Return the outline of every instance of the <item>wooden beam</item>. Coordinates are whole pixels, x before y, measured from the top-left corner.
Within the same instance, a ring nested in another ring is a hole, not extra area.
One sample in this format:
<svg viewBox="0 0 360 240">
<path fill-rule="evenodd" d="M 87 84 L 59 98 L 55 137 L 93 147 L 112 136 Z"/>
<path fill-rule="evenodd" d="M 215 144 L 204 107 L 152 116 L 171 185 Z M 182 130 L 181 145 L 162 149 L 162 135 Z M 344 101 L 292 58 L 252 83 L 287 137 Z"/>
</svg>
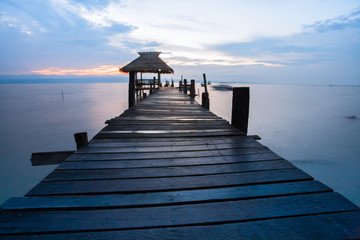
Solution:
<svg viewBox="0 0 360 240">
<path fill-rule="evenodd" d="M 55 152 L 44 152 L 32 153 L 31 159 L 32 165 L 33 166 L 37 166 L 50 165 L 59 164 L 61 163 L 71 155 L 75 152 L 73 151 L 57 151 Z"/>
</svg>

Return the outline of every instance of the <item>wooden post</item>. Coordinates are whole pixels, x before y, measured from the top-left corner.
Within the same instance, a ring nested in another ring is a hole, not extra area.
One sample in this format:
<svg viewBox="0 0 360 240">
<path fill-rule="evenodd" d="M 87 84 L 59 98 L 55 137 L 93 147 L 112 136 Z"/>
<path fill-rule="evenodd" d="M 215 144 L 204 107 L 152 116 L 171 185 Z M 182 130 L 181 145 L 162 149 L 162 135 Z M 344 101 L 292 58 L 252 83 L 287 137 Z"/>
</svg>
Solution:
<svg viewBox="0 0 360 240">
<path fill-rule="evenodd" d="M 153 77 L 153 91 L 154 93 L 157 89 L 156 84 L 156 77 Z"/>
<path fill-rule="evenodd" d="M 78 149 L 88 144 L 88 139 L 87 132 L 78 132 L 80 133 L 75 133 L 74 136 L 77 147 L 77 149 Z"/>
<path fill-rule="evenodd" d="M 158 88 L 161 87 L 162 87 L 161 79 L 160 75 L 160 71 L 158 74 L 158 85 L 159 83 Z"/>
<path fill-rule="evenodd" d="M 172 78 L 171 83 L 171 87 L 174 87 L 174 80 Z"/>
<path fill-rule="evenodd" d="M 239 129 L 245 133 L 245 135 L 247 134 L 248 126 L 249 108 L 249 104 L 250 94 L 249 87 L 237 87 L 233 89 L 232 116 L 232 120 L 231 125 Z"/>
<path fill-rule="evenodd" d="M 187 79 L 184 79 L 183 90 L 184 93 L 187 94 Z"/>
<path fill-rule="evenodd" d="M 181 93 L 182 89 L 182 80 L 180 80 L 179 83 L 179 90 Z"/>
<path fill-rule="evenodd" d="M 209 109 L 209 94 L 207 92 L 203 92 L 202 95 L 202 106 L 207 109 Z"/>
<path fill-rule="evenodd" d="M 135 84 L 136 72 L 129 72 L 129 82 L 128 99 L 128 105 L 130 109 L 135 103 Z"/>
<path fill-rule="evenodd" d="M 209 96 L 207 88 L 207 84 L 206 75 L 207 74 L 203 73 L 203 78 L 205 90 L 206 91 L 202 93 L 202 105 L 204 108 L 209 109 Z"/>
<path fill-rule="evenodd" d="M 190 83 L 190 97 L 194 99 L 195 97 L 195 81 L 193 78 Z"/>
<path fill-rule="evenodd" d="M 203 78 L 205 90 L 206 93 L 208 93 L 207 86 L 206 74 L 204 72 L 203 74 Z"/>
</svg>

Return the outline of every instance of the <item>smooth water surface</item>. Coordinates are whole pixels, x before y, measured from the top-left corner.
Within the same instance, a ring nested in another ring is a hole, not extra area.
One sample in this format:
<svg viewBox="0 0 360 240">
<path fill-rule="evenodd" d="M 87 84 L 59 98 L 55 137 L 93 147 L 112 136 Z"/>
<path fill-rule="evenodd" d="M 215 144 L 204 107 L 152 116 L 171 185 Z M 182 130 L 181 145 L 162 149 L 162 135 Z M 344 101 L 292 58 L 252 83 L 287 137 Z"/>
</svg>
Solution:
<svg viewBox="0 0 360 240">
<path fill-rule="evenodd" d="M 360 204 L 360 87 L 298 86 L 247 84 L 238 84 L 232 86 L 250 86 L 251 92 L 249 130 L 249 134 L 256 134 L 263 138 L 260 142 L 308 173 L 345 196 L 358 205 Z M 104 121 L 122 113 L 127 107 L 127 84 L 119 83 L 101 83 L 97 84 L 0 84 L 0 203 L 13 196 L 22 196 L 43 179 L 55 166 L 31 167 L 30 158 L 32 152 L 71 150 L 75 150 L 74 133 L 84 131 L 88 132 L 89 139 L 104 127 Z M 210 110 L 229 121 L 231 114 L 232 91 L 217 91 L 210 87 Z M 201 94 L 202 88 L 197 85 Z"/>
<path fill-rule="evenodd" d="M 312 176 L 342 194 L 355 203 L 360 207 L 360 87 L 342 86 L 301 86 L 287 85 L 231 84 L 236 87 L 250 87 L 250 111 L 248 135 L 257 134 L 262 138 L 261 143 L 267 146 L 272 150 Z M 210 104 L 210 110 L 229 121 L 231 120 L 232 91 L 217 91 L 209 86 Z"/>
<path fill-rule="evenodd" d="M 31 153 L 52 151 L 75 150 L 76 146 L 73 134 L 77 132 L 88 132 L 89 140 L 105 126 L 104 121 L 121 114 L 127 107 L 127 84 L 121 83 L 101 84 L 0 84 L 0 204 L 12 196 L 22 196 L 38 183 L 57 166 L 56 165 L 32 167 L 30 161 Z"/>
</svg>

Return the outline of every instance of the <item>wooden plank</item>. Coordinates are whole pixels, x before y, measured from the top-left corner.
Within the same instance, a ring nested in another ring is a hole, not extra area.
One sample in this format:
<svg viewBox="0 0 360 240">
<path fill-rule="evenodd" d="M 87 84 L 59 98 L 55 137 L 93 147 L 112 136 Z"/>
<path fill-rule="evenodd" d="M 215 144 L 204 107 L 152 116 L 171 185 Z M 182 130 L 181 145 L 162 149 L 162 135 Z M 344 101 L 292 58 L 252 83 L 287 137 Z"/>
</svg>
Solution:
<svg viewBox="0 0 360 240">
<path fill-rule="evenodd" d="M 129 118 L 125 118 L 127 119 L 120 117 L 122 118 L 116 118 L 109 120 L 108 119 L 109 123 L 114 124 L 130 123 L 137 124 L 188 124 L 229 124 L 226 120 L 222 119 L 200 119 L 196 118 L 184 119 L 156 119 L 138 120 Z"/>
<path fill-rule="evenodd" d="M 206 151 L 198 151 L 176 152 L 152 152 L 151 154 L 145 153 L 94 153 L 90 154 L 82 153 L 75 153 L 68 158 L 63 162 L 72 161 L 80 161 L 87 160 L 85 161 L 113 160 L 117 160 L 144 159 L 169 159 L 182 158 L 205 157 L 223 156 L 240 155 L 248 154 L 267 153 L 271 151 L 265 147 L 248 147 L 250 148 L 232 149 L 218 149 Z"/>
<path fill-rule="evenodd" d="M 117 125 L 111 124 L 106 127 L 101 131 L 106 131 L 127 130 L 133 130 L 137 131 L 146 130 L 153 130 L 172 131 L 175 129 L 178 131 L 182 130 L 185 132 L 191 130 L 209 130 L 213 129 L 224 130 L 230 130 L 233 128 L 229 125 L 211 124 L 184 125 L 169 125 L 165 124 L 159 125 L 154 126 L 154 125 L 143 123 L 145 124 L 139 125 L 135 125 L 131 124 L 127 125 Z"/>
<path fill-rule="evenodd" d="M 179 134 L 179 133 L 184 135 L 194 133 L 200 133 L 198 134 L 204 133 L 208 134 L 220 132 L 231 132 L 238 133 L 237 135 L 241 134 L 241 132 L 230 128 L 224 129 L 220 128 L 218 129 L 200 129 L 180 130 L 158 130 L 154 129 L 150 130 L 103 130 L 98 133 L 101 134 L 163 134 L 172 135 Z"/>
<path fill-rule="evenodd" d="M 305 181 L 301 182 L 281 183 L 271 184 L 221 188 L 203 189 L 187 191 L 156 192 L 148 193 L 103 195 L 52 197 L 20 197 L 10 199 L 1 206 L 3 210 L 9 211 L 32 210 L 60 210 L 83 209 L 101 209 L 151 206 L 187 204 L 207 202 L 239 200 L 278 196 L 325 192 L 330 192 L 333 190 L 317 181 Z"/>
<path fill-rule="evenodd" d="M 66 161 L 59 165 L 56 170 L 65 170 L 88 169 L 113 169 L 117 168 L 122 169 L 128 168 L 151 167 L 181 166 L 205 165 L 214 164 L 236 163 L 245 162 L 268 161 L 282 159 L 281 157 L 271 152 L 266 153 L 242 155 L 226 156 L 221 156 L 190 158 L 164 159 L 133 160 L 105 160 L 77 161 Z"/>
<path fill-rule="evenodd" d="M 97 143 L 102 142 L 100 143 L 119 142 L 142 142 L 169 142 L 167 143 L 176 142 L 184 142 L 203 141 L 204 143 L 209 142 L 213 140 L 223 140 L 227 142 L 242 141 L 246 141 L 243 139 L 253 139 L 253 136 L 250 136 L 240 135 L 238 136 L 210 136 L 205 138 L 201 137 L 193 137 L 189 138 L 185 137 L 168 137 L 146 138 L 136 138 L 138 137 L 131 138 L 121 139 L 123 138 L 111 139 L 93 139 L 89 142 L 92 143 Z"/>
<path fill-rule="evenodd" d="M 312 177 L 298 169 L 287 169 L 283 170 L 278 170 L 255 172 L 221 174 L 215 175 L 175 177 L 151 178 L 151 182 L 149 178 L 137 179 L 96 180 L 75 181 L 65 182 L 41 182 L 30 191 L 26 196 L 66 195 L 120 193 L 134 193 L 158 191 L 183 190 L 188 189 L 195 189 L 221 187 L 231 186 L 252 185 L 258 184 L 271 183 L 295 181 L 312 180 Z"/>
<path fill-rule="evenodd" d="M 315 215 L 327 213 L 333 213 L 359 210 L 356 206 L 340 195 L 336 193 L 319 193 L 317 194 L 310 194 L 258 199 L 223 202 L 173 206 L 168 206 L 137 208 L 121 209 L 73 211 L 22 212 L 21 214 L 14 212 L 2 212 L 0 219 L 0 234 L 33 233 L 56 233 L 83 231 L 97 231 L 122 229 L 124 230 L 157 227 L 164 227 L 224 223 L 251 221 L 297 216 Z"/>
<path fill-rule="evenodd" d="M 197 151 L 206 151 L 222 149 L 233 149 L 248 148 L 259 147 L 264 146 L 259 143 L 255 141 L 251 142 L 232 144 L 226 144 L 228 143 L 223 144 L 211 145 L 207 144 L 190 146 L 166 146 L 144 147 L 130 147 L 126 148 L 110 147 L 85 147 L 80 149 L 75 153 L 134 153 L 143 153 L 164 152 Z"/>
<path fill-rule="evenodd" d="M 97 134 L 94 138 L 98 139 L 101 138 L 111 138 L 109 139 L 116 138 L 146 138 L 167 137 L 171 138 L 176 137 L 203 137 L 224 136 L 240 136 L 244 135 L 244 133 L 240 131 L 217 131 L 215 132 L 204 132 L 182 133 L 150 133 L 152 132 L 144 133 L 111 133 L 101 132 Z"/>
<path fill-rule="evenodd" d="M 33 235 L 19 236 L 8 236 L 0 237 L 0 239 L 19 240 L 30 240 L 34 239 L 39 240 L 46 240 L 50 239 L 55 240 L 82 239 L 207 239 L 211 240 L 220 239 L 228 240 L 239 239 L 252 239 L 256 240 L 265 239 L 296 239 L 300 240 L 317 239 L 359 239 L 360 235 L 358 225 L 360 218 L 359 211 L 353 212 L 346 212 L 304 216 L 279 218 L 246 222 L 230 223 L 214 225 L 192 226 L 170 227 L 129 230 L 108 231 L 94 232 L 83 232 Z"/>
<path fill-rule="evenodd" d="M 62 162 L 67 158 L 75 152 L 73 151 L 59 151 L 55 152 L 42 152 L 32 153 L 31 158 L 32 166 L 36 166 L 49 165 L 58 164 Z"/>
<path fill-rule="evenodd" d="M 187 176 L 204 175 L 247 172 L 255 171 L 274 170 L 295 168 L 291 163 L 285 160 L 276 160 L 274 161 L 266 161 L 246 163 L 223 164 L 213 165 L 188 166 L 147 168 L 115 169 L 104 169 L 61 171 L 54 171 L 47 176 L 43 181 L 61 181 L 84 180 L 109 179 L 132 179 L 139 178 L 162 177 Z"/>
<path fill-rule="evenodd" d="M 153 121 L 151 120 L 160 121 L 166 121 L 171 120 L 176 121 L 224 121 L 222 118 L 213 116 L 201 116 L 203 117 L 197 116 L 196 117 L 190 116 L 169 116 L 165 117 L 147 116 L 121 116 L 121 120 L 125 120 L 146 121 Z"/>
<path fill-rule="evenodd" d="M 166 139 L 153 139 L 153 141 L 134 141 L 110 142 L 92 141 L 88 143 L 87 148 L 94 148 L 98 147 L 103 148 L 107 147 L 111 148 L 115 147 L 117 148 L 140 147 L 155 147 L 186 146 L 209 145 L 226 144 L 249 143 L 253 143 L 255 139 L 248 138 L 236 139 L 228 138 L 224 139 L 218 138 L 220 139 L 215 139 L 201 138 L 201 140 L 195 139 L 191 139 L 183 141 L 172 141 L 170 138 L 170 141 L 166 141 Z"/>
</svg>

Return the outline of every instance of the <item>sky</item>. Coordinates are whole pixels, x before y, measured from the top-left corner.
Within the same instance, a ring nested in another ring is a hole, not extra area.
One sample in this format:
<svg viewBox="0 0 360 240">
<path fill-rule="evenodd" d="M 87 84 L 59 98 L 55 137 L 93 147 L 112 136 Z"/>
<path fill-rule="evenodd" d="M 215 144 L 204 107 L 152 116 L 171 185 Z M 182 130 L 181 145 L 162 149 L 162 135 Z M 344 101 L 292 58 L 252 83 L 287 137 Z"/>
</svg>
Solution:
<svg viewBox="0 0 360 240">
<path fill-rule="evenodd" d="M 174 69 L 175 74 L 164 77 L 178 79 L 182 74 L 185 78 L 201 80 L 202 73 L 206 73 L 208 80 L 230 82 L 305 84 L 319 84 L 360 85 L 360 0 L 354 0 L 222 0 L 188 0 L 176 1 L 154 0 L 98 0 L 90 1 L 58 0 L 0 0 L 0 76 L 12 75 L 19 76 L 31 74 L 48 76 L 121 75 L 117 69 L 138 57 L 138 51 L 161 51 L 160 57 Z"/>
</svg>

